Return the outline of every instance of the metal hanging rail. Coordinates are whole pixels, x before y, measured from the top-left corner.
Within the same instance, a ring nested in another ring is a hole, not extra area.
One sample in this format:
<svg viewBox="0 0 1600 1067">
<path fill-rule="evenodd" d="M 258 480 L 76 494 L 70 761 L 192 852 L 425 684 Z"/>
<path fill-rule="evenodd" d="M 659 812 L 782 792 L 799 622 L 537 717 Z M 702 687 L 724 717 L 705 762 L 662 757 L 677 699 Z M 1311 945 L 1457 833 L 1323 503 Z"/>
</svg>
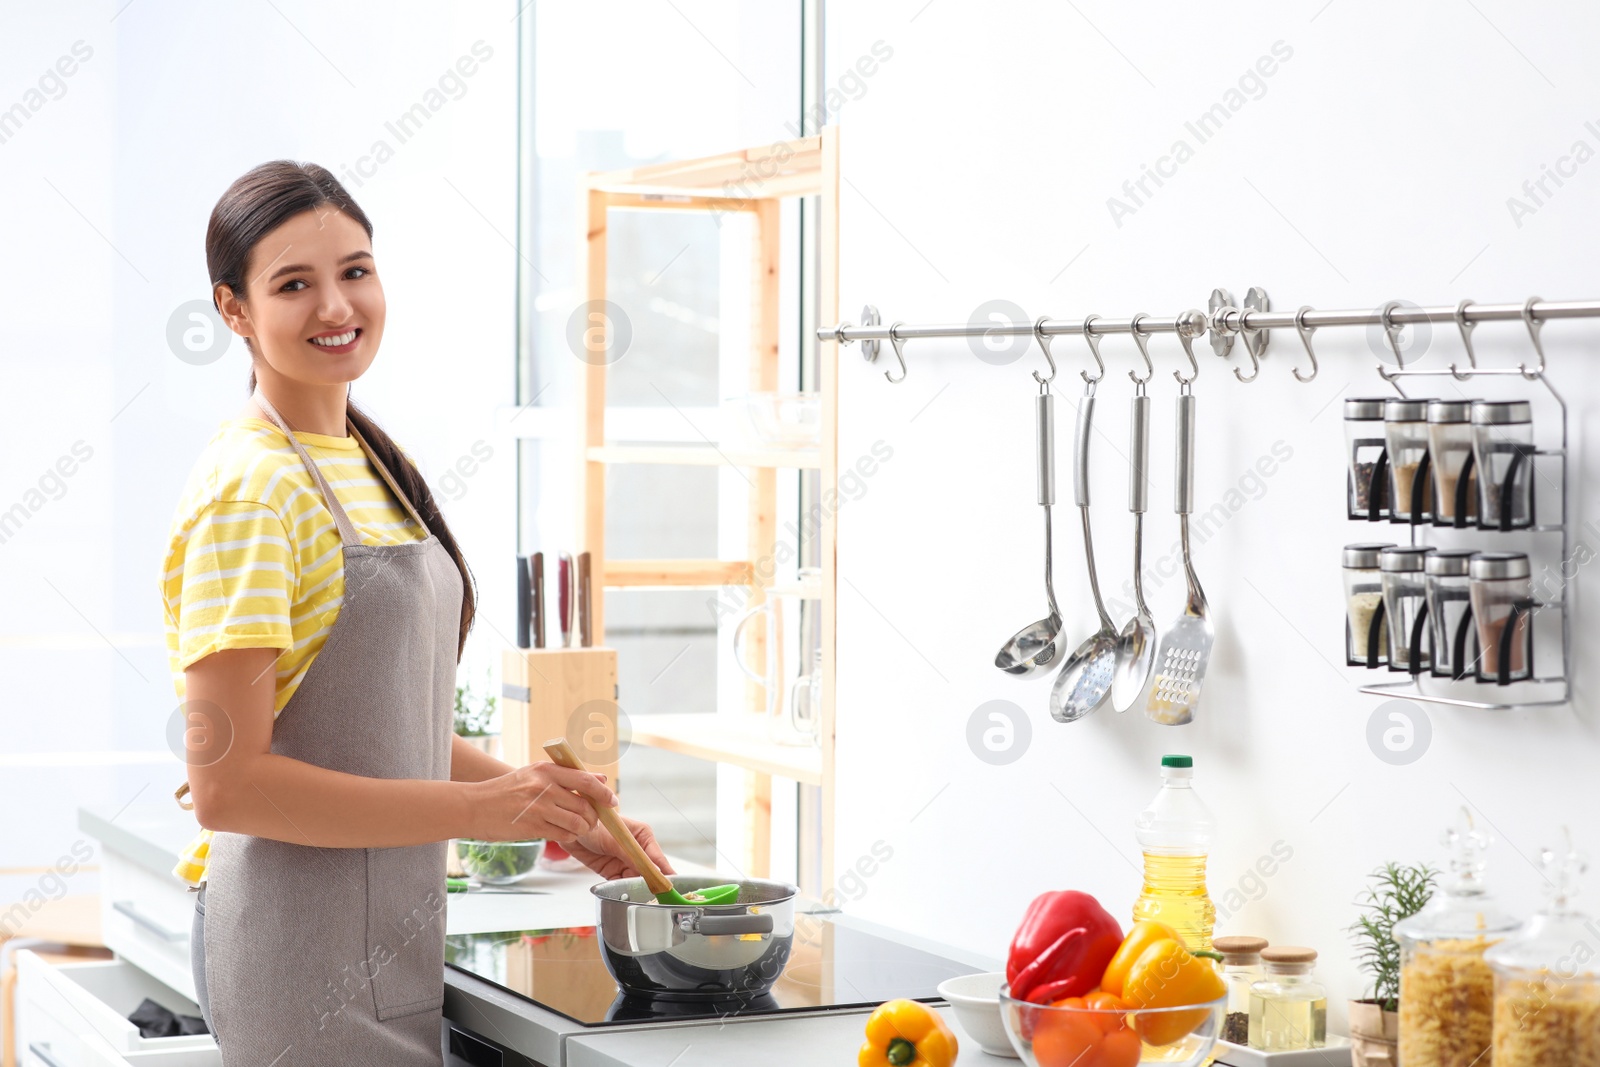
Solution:
<svg viewBox="0 0 1600 1067">
<path fill-rule="evenodd" d="M 1471 349 L 1470 330 L 1480 323 L 1523 321 L 1537 340 L 1537 327 L 1550 320 L 1600 317 L 1600 300 L 1546 301 L 1536 297 L 1517 304 L 1481 304 L 1466 299 L 1453 306 L 1409 307 L 1393 300 L 1376 309 L 1319 310 L 1305 305 L 1294 311 L 1272 311 L 1265 291 L 1253 287 L 1240 307 L 1226 289 L 1212 292 L 1207 313 L 1195 308 L 1166 318 L 1141 314 L 1119 319 L 1092 315 L 1074 319 L 1043 318 L 1033 322 L 990 323 L 976 322 L 931 325 L 883 324 L 875 306 L 864 308 L 861 325 L 845 322 L 816 329 L 819 341 L 862 342 L 863 359 L 874 363 L 883 340 L 890 341 L 901 364 L 899 378 L 888 372 L 890 382 L 903 381 L 906 371 L 903 347 L 905 341 L 944 338 L 1052 337 L 1075 334 L 1091 339 L 1114 334 L 1176 334 L 1186 342 L 1207 335 L 1215 355 L 1228 356 L 1235 337 L 1242 335 L 1255 365 L 1266 351 L 1272 329 L 1295 329 L 1311 360 L 1311 373 L 1303 376 L 1297 367 L 1295 377 L 1306 383 L 1316 376 L 1316 362 L 1309 335 L 1321 327 L 1382 325 L 1397 356 L 1396 371 L 1380 372 L 1393 383 L 1393 375 L 1409 373 L 1400 354 L 1396 335 L 1404 326 L 1423 323 L 1455 324 L 1467 346 L 1471 367 L 1451 370 L 1459 377 L 1475 374 L 1510 373 L 1532 374 L 1530 367 L 1509 368 L 1503 371 L 1478 368 Z M 1235 371 L 1241 381 L 1252 381 L 1256 375 Z"/>
</svg>

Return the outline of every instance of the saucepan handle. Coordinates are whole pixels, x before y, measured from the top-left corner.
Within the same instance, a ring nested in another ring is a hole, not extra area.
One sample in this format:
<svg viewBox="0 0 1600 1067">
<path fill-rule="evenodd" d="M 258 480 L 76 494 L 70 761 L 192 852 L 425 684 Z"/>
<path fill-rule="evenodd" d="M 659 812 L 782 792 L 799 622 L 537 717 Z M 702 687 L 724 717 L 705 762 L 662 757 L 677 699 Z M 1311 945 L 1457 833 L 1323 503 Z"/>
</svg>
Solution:
<svg viewBox="0 0 1600 1067">
<path fill-rule="evenodd" d="M 753 914 L 713 915 L 701 913 L 690 924 L 693 932 L 705 935 L 730 935 L 771 934 L 774 929 L 773 915 L 766 913 Z"/>
</svg>

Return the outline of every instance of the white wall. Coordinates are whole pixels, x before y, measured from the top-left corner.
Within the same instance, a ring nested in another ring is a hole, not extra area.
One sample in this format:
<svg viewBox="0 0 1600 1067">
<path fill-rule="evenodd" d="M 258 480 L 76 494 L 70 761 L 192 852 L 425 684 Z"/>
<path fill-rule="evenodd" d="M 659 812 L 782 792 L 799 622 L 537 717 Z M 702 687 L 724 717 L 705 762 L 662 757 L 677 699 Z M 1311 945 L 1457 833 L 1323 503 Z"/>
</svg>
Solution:
<svg viewBox="0 0 1600 1067">
<path fill-rule="evenodd" d="M 1244 386 L 1201 344 L 1198 501 L 1203 510 L 1243 483 L 1247 500 L 1196 556 L 1219 632 L 1198 722 L 1175 730 L 1105 708 L 1077 725 L 1054 724 L 1046 710 L 1049 681 L 1015 681 L 990 665 L 1001 640 L 1042 611 L 1027 369 L 1043 366 L 1035 351 L 1008 367 L 985 365 L 960 340 L 909 343 L 910 379 L 893 387 L 851 347 L 841 352 L 841 460 L 848 463 L 881 438 L 894 454 L 840 512 L 838 871 L 884 840 L 894 858 L 839 888 L 857 912 L 1001 957 L 1026 902 L 1048 888 L 1084 888 L 1124 916 L 1140 886 L 1131 820 L 1156 790 L 1159 754 L 1192 752 L 1200 789 L 1224 827 L 1212 857 L 1212 896 L 1240 883 L 1257 898 L 1219 929 L 1318 947 L 1341 1029 L 1344 998 L 1362 995 L 1345 935 L 1365 873 L 1384 860 L 1443 860 L 1437 834 L 1464 803 L 1498 833 L 1491 877 L 1518 912 L 1538 906 L 1537 849 L 1569 824 L 1581 846 L 1600 852 L 1592 774 L 1599 754 L 1591 679 L 1581 666 L 1569 709 L 1481 713 L 1426 705 L 1431 747 L 1408 767 L 1383 763 L 1367 745 L 1367 720 L 1382 700 L 1356 693 L 1363 673 L 1343 668 L 1339 546 L 1373 534 L 1344 520 L 1340 396 L 1385 394 L 1362 330 L 1320 332 L 1321 376 L 1304 386 L 1289 377 L 1301 358 L 1293 331 L 1278 334 L 1257 383 Z M 894 52 L 843 107 L 842 307 L 880 306 L 886 321 L 959 322 L 989 298 L 1014 300 L 1030 316 L 1166 314 L 1204 303 L 1212 287 L 1265 286 L 1277 306 L 1374 307 L 1394 297 L 1429 304 L 1594 297 L 1600 289 L 1591 252 L 1600 236 L 1600 164 L 1587 162 L 1518 224 L 1506 202 L 1583 140 L 1587 157 L 1600 148 L 1592 49 L 1600 14 L 1591 4 L 1411 3 L 1074 4 L 895 1 L 829 7 L 829 81 L 882 40 Z M 1093 466 L 1103 584 L 1119 590 L 1132 567 L 1123 460 L 1131 341 L 1111 338 Z M 1600 393 L 1589 364 L 1600 323 L 1570 321 L 1545 328 L 1553 374 L 1572 405 L 1577 520 L 1591 516 L 1600 455 L 1590 430 Z M 1057 588 L 1075 642 L 1093 629 L 1070 482 L 1071 418 L 1085 346 L 1063 337 L 1058 430 Z M 1173 338 L 1156 338 L 1152 508 L 1146 542 L 1160 557 L 1177 538 L 1170 507 Z M 1032 743 L 1017 763 L 994 768 L 973 757 L 964 737 L 973 710 L 997 698 L 1027 709 Z M 1204 145 L 1186 130 L 1279 43 L 1291 52 Z M 1118 226 L 1106 203 L 1183 138 L 1195 151 Z M 1505 364 L 1527 357 L 1526 335 L 1512 324 L 1477 331 L 1480 359 Z M 1162 628 L 1181 607 L 1181 581 L 1166 581 L 1148 597 Z M 1256 889 L 1251 867 L 1280 840 L 1294 856 Z M 1293 455 L 1258 487 L 1246 476 L 1280 441 Z M 1597 622 L 1580 610 L 1574 637 L 1579 661 L 1592 659 Z M 1460 358 L 1454 331 L 1434 331 L 1429 360 Z"/>
</svg>

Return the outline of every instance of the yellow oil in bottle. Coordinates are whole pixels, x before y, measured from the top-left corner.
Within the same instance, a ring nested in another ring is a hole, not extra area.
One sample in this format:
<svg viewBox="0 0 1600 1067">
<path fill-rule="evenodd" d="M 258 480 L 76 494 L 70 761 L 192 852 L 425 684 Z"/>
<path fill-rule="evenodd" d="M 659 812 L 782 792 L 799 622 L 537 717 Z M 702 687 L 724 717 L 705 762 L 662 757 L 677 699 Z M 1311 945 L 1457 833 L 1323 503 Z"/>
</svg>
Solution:
<svg viewBox="0 0 1600 1067">
<path fill-rule="evenodd" d="M 1326 1044 L 1327 998 L 1306 999 L 1292 994 L 1284 996 L 1251 993 L 1248 1039 L 1250 1047 L 1265 1051 L 1301 1050 L 1323 1048 Z"/>
<path fill-rule="evenodd" d="M 1215 907 L 1207 892 L 1205 879 L 1206 855 L 1169 855 L 1145 851 L 1144 856 L 1144 884 L 1133 910 L 1134 921 L 1152 920 L 1164 923 L 1177 931 L 1190 951 L 1211 950 L 1216 915 Z"/>
</svg>

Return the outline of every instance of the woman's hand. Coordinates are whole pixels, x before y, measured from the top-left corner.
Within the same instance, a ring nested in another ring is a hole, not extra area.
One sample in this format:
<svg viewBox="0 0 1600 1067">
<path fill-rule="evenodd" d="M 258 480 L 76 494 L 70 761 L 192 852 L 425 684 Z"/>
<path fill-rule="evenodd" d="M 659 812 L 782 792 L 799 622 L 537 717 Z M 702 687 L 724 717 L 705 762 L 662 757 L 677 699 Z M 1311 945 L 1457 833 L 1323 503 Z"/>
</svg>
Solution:
<svg viewBox="0 0 1600 1067">
<path fill-rule="evenodd" d="M 595 831 L 597 819 L 591 804 L 613 807 L 617 800 L 600 775 L 564 768 L 547 761 L 519 767 L 506 774 L 474 784 L 474 836 L 482 840 L 501 841 L 547 838 L 562 842 L 571 841 Z"/>
<path fill-rule="evenodd" d="M 609 832 L 603 827 L 596 827 L 571 842 L 563 842 L 563 847 L 601 877 L 607 879 L 634 877 L 639 875 Z M 667 874 L 675 873 L 662 852 L 649 825 L 641 821 L 623 817 L 623 821 L 649 857 Z"/>
</svg>

